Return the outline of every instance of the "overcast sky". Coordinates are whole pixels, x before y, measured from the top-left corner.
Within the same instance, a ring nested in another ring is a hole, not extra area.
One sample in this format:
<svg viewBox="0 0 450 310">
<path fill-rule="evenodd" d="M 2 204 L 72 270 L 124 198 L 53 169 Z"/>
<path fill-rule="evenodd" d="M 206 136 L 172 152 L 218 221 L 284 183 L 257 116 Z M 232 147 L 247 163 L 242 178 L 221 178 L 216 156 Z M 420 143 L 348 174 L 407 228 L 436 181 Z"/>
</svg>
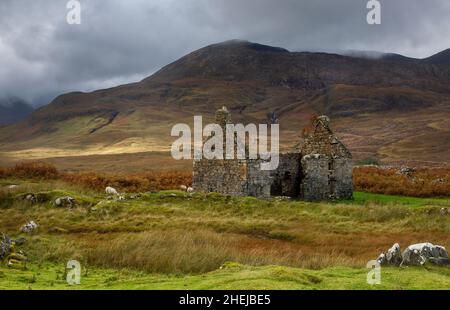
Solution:
<svg viewBox="0 0 450 310">
<path fill-rule="evenodd" d="M 231 39 L 243 39 L 255 42 L 283 47 L 293 51 L 322 51 L 365 50 L 398 53 L 413 57 L 426 57 L 450 47 L 450 0 L 382 0 L 382 25 L 368 25 L 366 21 L 366 0 L 130 0 L 80 0 L 82 6 L 81 25 L 70 25 L 66 23 L 67 0 L 0 0 L 0 96 L 18 96 L 37 104 L 45 104 L 55 95 L 74 90 L 88 91 L 140 80 L 165 65 L 191 51 L 213 43 Z"/>
</svg>

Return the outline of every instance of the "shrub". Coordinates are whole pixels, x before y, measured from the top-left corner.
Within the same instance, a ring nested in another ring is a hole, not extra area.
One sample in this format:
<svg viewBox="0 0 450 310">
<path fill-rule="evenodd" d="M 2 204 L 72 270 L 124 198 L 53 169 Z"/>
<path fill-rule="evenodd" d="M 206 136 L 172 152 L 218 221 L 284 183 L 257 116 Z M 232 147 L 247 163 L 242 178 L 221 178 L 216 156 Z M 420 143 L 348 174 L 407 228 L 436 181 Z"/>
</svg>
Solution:
<svg viewBox="0 0 450 310">
<path fill-rule="evenodd" d="M 353 171 L 353 178 L 354 190 L 382 194 L 399 195 L 421 197 L 446 196 L 450 196 L 450 168 L 422 168 L 416 169 L 411 175 L 405 175 L 400 173 L 398 168 L 361 167 L 360 167 L 355 167 Z"/>
<path fill-rule="evenodd" d="M 13 168 L 9 169 L 9 170 L 6 174 L 10 176 L 19 178 L 42 179 L 56 179 L 59 177 L 59 173 L 57 169 L 53 165 L 43 162 L 24 162 L 22 163 L 16 164 Z"/>
<path fill-rule="evenodd" d="M 111 186 L 117 188 L 119 191 L 132 192 L 157 191 L 161 190 L 176 189 L 181 185 L 191 186 L 192 182 L 192 176 L 190 172 L 168 171 L 170 172 L 149 172 L 132 175 L 111 175 L 91 173 L 72 174 L 68 173 L 63 176 L 64 180 L 70 183 L 75 184 L 102 191 L 104 190 L 106 186 Z"/>
</svg>

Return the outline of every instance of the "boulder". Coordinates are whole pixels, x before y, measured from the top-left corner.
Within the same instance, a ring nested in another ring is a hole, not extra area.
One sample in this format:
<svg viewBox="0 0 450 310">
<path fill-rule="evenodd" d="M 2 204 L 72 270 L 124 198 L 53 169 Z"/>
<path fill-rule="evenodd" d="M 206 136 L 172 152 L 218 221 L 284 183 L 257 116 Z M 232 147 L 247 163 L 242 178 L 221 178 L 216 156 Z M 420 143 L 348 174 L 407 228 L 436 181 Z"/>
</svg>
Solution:
<svg viewBox="0 0 450 310">
<path fill-rule="evenodd" d="M 400 265 L 402 261 L 402 257 L 401 253 L 400 246 L 397 242 L 385 253 L 381 253 L 379 257 L 377 258 L 377 262 L 381 265 L 387 265 L 398 266 Z"/>
<path fill-rule="evenodd" d="M 55 200 L 55 205 L 58 207 L 64 207 L 71 208 L 75 206 L 75 199 L 69 196 L 63 196 L 65 197 L 60 197 Z"/>
<path fill-rule="evenodd" d="M 31 221 L 21 227 L 20 231 L 24 233 L 30 233 L 34 231 L 38 228 L 38 225 L 33 221 Z"/>
<path fill-rule="evenodd" d="M 180 190 L 185 191 L 187 191 L 187 186 L 185 185 L 180 185 L 179 189 L 180 187 Z"/>
<path fill-rule="evenodd" d="M 406 265 L 412 265 L 419 266 L 423 265 L 428 262 L 443 265 L 450 265 L 450 261 L 446 250 L 443 246 L 435 245 L 429 243 L 411 244 L 402 254 L 402 259 L 401 266 Z"/>
<path fill-rule="evenodd" d="M 36 195 L 32 193 L 31 193 L 24 195 L 24 200 L 25 200 L 33 204 L 38 202 Z"/>
</svg>

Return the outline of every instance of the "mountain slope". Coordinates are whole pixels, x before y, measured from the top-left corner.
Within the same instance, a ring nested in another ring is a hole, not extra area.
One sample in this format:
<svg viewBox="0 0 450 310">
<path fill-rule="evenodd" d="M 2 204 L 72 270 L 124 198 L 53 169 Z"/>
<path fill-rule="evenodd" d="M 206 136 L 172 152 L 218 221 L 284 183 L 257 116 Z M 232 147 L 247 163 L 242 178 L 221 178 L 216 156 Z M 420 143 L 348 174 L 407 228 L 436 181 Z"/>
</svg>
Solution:
<svg viewBox="0 0 450 310">
<path fill-rule="evenodd" d="M 440 163 L 450 158 L 449 120 L 450 114 L 450 69 L 441 63 L 444 57 L 438 56 L 422 60 L 390 58 L 368 59 L 323 53 L 291 52 L 284 49 L 242 41 L 227 41 L 197 50 L 166 66 L 156 73 L 140 82 L 88 93 L 77 92 L 60 96 L 48 105 L 36 110 L 26 121 L 0 130 L 0 152 L 9 158 L 72 156 L 168 151 L 174 138 L 170 136 L 171 127 L 177 123 L 192 123 L 193 115 L 204 115 L 206 122 L 211 120 L 216 109 L 225 105 L 232 111 L 234 122 L 268 122 L 268 114 L 275 114 L 280 119 L 282 148 L 289 149 L 298 145 L 300 130 L 314 114 L 328 114 L 339 136 L 348 144 L 356 159 L 377 157 L 387 162 L 410 160 L 431 163 Z"/>
<path fill-rule="evenodd" d="M 0 100 L 0 125 L 12 124 L 25 119 L 28 115 L 32 113 L 34 109 L 24 101 L 20 99 L 16 98 L 8 98 Z"/>
</svg>

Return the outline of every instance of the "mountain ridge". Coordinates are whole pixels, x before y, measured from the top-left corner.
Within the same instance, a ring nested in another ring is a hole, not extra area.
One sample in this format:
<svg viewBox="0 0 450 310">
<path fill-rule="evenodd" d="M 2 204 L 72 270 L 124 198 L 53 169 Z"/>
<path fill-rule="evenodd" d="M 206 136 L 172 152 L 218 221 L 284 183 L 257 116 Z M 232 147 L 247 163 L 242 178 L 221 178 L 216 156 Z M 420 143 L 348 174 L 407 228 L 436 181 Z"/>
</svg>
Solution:
<svg viewBox="0 0 450 310">
<path fill-rule="evenodd" d="M 369 59 L 325 53 L 291 52 L 285 49 L 244 41 L 234 40 L 211 45 L 192 52 L 165 66 L 152 75 L 138 82 L 87 93 L 75 92 L 59 96 L 48 105 L 37 109 L 27 120 L 0 130 L 0 151 L 6 156 L 18 158 L 28 154 L 41 158 L 56 156 L 65 156 L 169 151 L 171 126 L 180 122 L 191 123 L 193 115 L 203 115 L 208 120 L 212 120 L 215 109 L 227 105 L 232 112 L 234 122 L 268 122 L 268 115 L 275 115 L 280 119 L 282 147 L 291 148 L 298 144 L 300 131 L 312 115 L 326 114 L 332 117 L 333 125 L 358 159 L 376 157 L 387 162 L 400 160 L 439 161 L 449 154 L 448 128 L 446 117 L 450 116 L 450 69 L 443 65 L 449 54 L 445 51 L 419 61 L 400 59 Z M 418 144 L 410 140 L 419 133 L 421 137 Z"/>
</svg>

